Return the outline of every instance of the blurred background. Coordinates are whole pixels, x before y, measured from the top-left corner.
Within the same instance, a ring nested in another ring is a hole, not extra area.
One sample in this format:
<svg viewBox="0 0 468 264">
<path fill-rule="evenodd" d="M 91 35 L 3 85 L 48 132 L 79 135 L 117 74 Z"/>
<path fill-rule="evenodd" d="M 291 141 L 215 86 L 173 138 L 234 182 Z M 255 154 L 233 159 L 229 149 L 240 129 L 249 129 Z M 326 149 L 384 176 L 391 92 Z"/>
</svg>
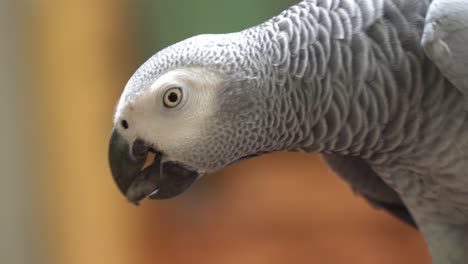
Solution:
<svg viewBox="0 0 468 264">
<path fill-rule="evenodd" d="M 1 0 L 0 5 L 0 146 L 0 210 L 0 263 L 115 264 L 146 263 L 256 263 L 373 263 L 430 263 L 422 238 L 417 232 L 384 213 L 373 209 L 330 172 L 317 155 L 297 154 L 274 154 L 243 162 L 214 175 L 206 176 L 181 196 L 167 201 L 146 201 L 139 207 L 129 204 L 114 185 L 107 164 L 107 145 L 114 106 L 127 80 L 140 64 L 162 47 L 196 34 L 237 31 L 257 24 L 277 14 L 295 1 L 289 0 L 203 0 L 195 1 L 165 0 L 75 0 Z"/>
</svg>

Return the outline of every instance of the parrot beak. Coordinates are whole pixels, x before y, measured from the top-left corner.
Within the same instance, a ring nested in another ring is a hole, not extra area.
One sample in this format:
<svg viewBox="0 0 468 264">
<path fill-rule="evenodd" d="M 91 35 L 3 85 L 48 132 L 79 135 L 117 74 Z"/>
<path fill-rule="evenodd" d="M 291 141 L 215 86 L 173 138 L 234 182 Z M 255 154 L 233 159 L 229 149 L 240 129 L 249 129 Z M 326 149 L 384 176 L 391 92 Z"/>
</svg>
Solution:
<svg viewBox="0 0 468 264">
<path fill-rule="evenodd" d="M 142 200 L 146 198 L 157 199 L 164 199 L 173 197 L 185 191 L 200 175 L 197 171 L 189 169 L 175 161 L 166 160 L 162 160 L 163 154 L 151 148 L 151 145 L 146 143 L 140 139 L 137 139 L 131 143 L 127 142 L 115 128 L 111 135 L 108 154 L 110 167 L 112 175 L 119 189 L 132 203 L 137 204 Z M 152 164 L 144 169 L 143 167 L 150 151 L 156 153 L 155 158 Z"/>
</svg>

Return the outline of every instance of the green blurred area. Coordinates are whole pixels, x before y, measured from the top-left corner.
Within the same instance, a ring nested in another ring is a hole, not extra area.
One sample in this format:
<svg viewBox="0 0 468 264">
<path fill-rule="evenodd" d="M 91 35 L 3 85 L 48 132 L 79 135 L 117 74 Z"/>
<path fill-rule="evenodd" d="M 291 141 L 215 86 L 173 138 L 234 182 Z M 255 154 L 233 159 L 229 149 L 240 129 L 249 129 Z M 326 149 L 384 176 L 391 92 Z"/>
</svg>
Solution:
<svg viewBox="0 0 468 264">
<path fill-rule="evenodd" d="M 140 1 L 135 3 L 137 7 L 135 11 L 138 15 L 138 19 L 134 21 L 137 28 L 138 36 L 138 44 L 141 45 L 143 54 L 151 54 L 169 45 L 195 35 L 211 33 L 226 33 L 239 31 L 259 24 L 278 14 L 297 1 L 287 0 L 239 0 L 235 1 L 223 0 L 215 0 L 183 1 L 179 0 L 171 1 L 160 1 Z"/>
</svg>

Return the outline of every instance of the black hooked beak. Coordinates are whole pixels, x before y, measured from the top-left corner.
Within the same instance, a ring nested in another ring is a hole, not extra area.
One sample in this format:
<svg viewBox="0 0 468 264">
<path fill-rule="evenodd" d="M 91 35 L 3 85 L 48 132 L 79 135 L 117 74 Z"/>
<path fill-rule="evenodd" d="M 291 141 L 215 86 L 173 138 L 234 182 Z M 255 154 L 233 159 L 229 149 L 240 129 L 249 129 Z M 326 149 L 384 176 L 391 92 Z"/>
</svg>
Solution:
<svg viewBox="0 0 468 264">
<path fill-rule="evenodd" d="M 163 154 L 152 148 L 141 139 L 137 139 L 131 143 L 127 142 L 115 128 L 111 134 L 108 157 L 112 175 L 119 189 L 129 200 L 135 204 L 146 198 L 157 199 L 164 199 L 173 197 L 183 192 L 198 178 L 199 174 L 197 171 L 186 168 L 186 166 L 174 161 L 166 160 L 162 161 Z M 144 164 L 150 151 L 156 153 L 154 162 L 149 166 L 143 169 Z"/>
</svg>

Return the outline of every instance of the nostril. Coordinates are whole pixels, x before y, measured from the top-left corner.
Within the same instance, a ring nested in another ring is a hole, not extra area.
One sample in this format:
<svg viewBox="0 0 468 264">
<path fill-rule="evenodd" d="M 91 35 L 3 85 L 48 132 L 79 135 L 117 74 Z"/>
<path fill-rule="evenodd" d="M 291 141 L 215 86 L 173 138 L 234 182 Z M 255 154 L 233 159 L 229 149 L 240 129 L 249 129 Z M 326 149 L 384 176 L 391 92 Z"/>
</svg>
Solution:
<svg viewBox="0 0 468 264">
<path fill-rule="evenodd" d="M 126 120 L 122 120 L 121 122 L 121 126 L 125 129 L 128 129 L 129 126 L 127 121 Z"/>
</svg>

